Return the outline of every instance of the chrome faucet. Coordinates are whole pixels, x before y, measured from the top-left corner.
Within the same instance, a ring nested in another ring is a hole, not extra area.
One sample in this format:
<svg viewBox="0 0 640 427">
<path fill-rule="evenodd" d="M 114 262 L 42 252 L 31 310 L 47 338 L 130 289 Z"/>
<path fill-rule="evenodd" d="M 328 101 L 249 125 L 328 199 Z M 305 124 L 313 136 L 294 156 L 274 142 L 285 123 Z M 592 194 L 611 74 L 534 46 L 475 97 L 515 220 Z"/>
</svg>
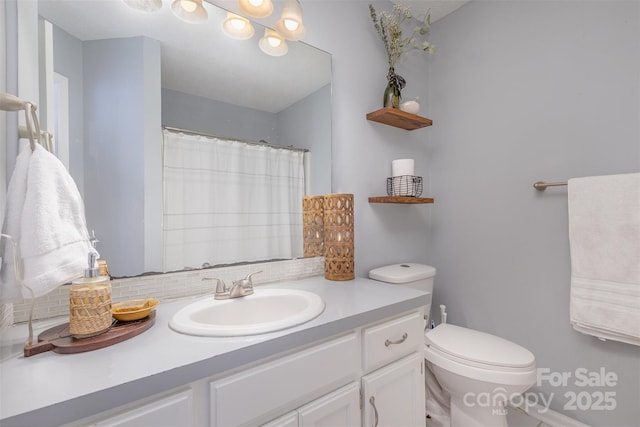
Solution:
<svg viewBox="0 0 640 427">
<path fill-rule="evenodd" d="M 243 279 L 234 282 L 230 288 L 227 287 L 223 280 L 215 278 L 205 278 L 202 280 L 217 280 L 215 295 L 213 297 L 217 300 L 222 300 L 242 297 L 253 294 L 252 276 L 263 271 L 258 271 L 248 275 Z"/>
</svg>

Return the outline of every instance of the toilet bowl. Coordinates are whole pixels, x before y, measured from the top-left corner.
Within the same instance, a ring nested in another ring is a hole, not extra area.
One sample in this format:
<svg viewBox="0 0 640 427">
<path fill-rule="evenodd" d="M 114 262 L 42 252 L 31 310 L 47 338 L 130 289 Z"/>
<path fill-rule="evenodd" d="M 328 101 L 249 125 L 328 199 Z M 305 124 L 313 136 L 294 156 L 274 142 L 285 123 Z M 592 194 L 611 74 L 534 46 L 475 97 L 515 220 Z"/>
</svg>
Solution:
<svg viewBox="0 0 640 427">
<path fill-rule="evenodd" d="M 505 339 L 486 333 L 446 323 L 441 324 L 425 333 L 425 356 L 426 366 L 434 375 L 439 387 L 426 387 L 433 389 L 441 388 L 447 393 L 450 400 L 450 427 L 507 427 L 506 405 L 537 382 L 535 356 L 527 349 Z M 381 267 L 370 271 L 369 275 L 371 279 L 393 284 L 397 284 L 429 292 L 429 302 L 425 307 L 425 319 L 429 320 L 435 268 L 421 264 L 405 263 Z"/>
<path fill-rule="evenodd" d="M 434 374 L 441 387 L 450 394 L 450 418 L 452 427 L 462 426 L 469 427 L 507 427 L 506 406 L 511 399 L 516 399 L 536 382 L 536 365 L 534 355 L 523 347 L 502 338 L 478 331 L 449 324 L 442 324 L 425 334 L 425 357 L 428 367 Z"/>
</svg>

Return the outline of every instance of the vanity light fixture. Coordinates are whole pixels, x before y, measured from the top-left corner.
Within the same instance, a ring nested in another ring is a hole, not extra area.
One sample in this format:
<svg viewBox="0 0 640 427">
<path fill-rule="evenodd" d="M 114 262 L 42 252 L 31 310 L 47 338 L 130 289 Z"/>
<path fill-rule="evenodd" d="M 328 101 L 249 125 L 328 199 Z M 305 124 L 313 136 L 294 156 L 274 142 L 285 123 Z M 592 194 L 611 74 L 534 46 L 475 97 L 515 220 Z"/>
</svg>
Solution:
<svg viewBox="0 0 640 427">
<path fill-rule="evenodd" d="M 234 39 L 243 40 L 249 39 L 253 36 L 255 32 L 254 28 L 251 23 L 248 19 L 238 15 L 231 12 L 227 12 L 227 18 L 223 21 L 222 28 L 224 33 L 229 37 Z"/>
<path fill-rule="evenodd" d="M 125 4 L 134 9 L 139 10 L 145 12 L 154 12 L 158 10 L 162 7 L 162 0 L 123 0 Z"/>
<path fill-rule="evenodd" d="M 273 56 L 281 56 L 285 55 L 288 51 L 288 47 L 284 39 L 277 31 L 267 28 L 265 30 L 265 34 L 259 41 L 259 46 L 262 51 L 267 54 Z"/>
<path fill-rule="evenodd" d="M 274 6 L 271 0 L 238 0 L 238 4 L 241 10 L 246 14 L 252 17 L 257 18 L 264 18 L 269 16 L 273 11 Z"/>
<path fill-rule="evenodd" d="M 305 35 L 306 31 L 303 24 L 302 13 L 302 9 L 299 0 L 286 0 L 280 19 L 276 24 L 276 28 L 280 34 L 289 40 L 301 40 Z"/>
<path fill-rule="evenodd" d="M 201 23 L 206 21 L 208 17 L 208 13 L 202 4 L 202 0 L 174 0 L 171 6 L 173 13 L 181 19 L 190 23 Z"/>
</svg>

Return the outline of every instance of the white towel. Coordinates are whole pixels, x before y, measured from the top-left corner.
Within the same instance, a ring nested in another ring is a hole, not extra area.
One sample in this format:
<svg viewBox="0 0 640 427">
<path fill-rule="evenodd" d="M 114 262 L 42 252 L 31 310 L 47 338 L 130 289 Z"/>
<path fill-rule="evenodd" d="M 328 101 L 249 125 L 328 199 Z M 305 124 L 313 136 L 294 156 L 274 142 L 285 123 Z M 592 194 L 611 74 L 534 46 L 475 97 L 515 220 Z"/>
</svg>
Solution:
<svg viewBox="0 0 640 427">
<path fill-rule="evenodd" d="M 20 145 L 19 155 L 17 156 L 14 168 L 7 190 L 7 197 L 5 207 L 5 213 L 2 233 L 10 235 L 19 248 L 20 234 L 20 224 L 26 193 L 28 172 L 32 151 L 27 141 Z M 3 237 L 0 249 L 0 256 L 2 259 L 2 264 L 0 267 L 0 301 L 13 301 L 22 299 L 20 286 L 16 279 L 16 273 L 14 267 L 14 253 L 11 241 Z"/>
<path fill-rule="evenodd" d="M 34 291 L 35 297 L 41 296 L 61 285 L 82 276 L 83 271 L 87 266 L 87 255 L 92 250 L 86 225 L 83 202 L 75 183 L 61 162 L 52 154 L 37 144 L 30 158 L 27 176 L 26 190 L 18 234 L 24 274 L 24 283 Z M 15 298 L 19 291 L 16 283 L 3 276 L 3 299 Z M 22 290 L 22 297 L 30 297 L 26 290 Z"/>
<path fill-rule="evenodd" d="M 604 340 L 608 339 L 640 346 L 640 173 L 570 179 L 568 183 L 569 225 L 571 271 L 570 322 L 577 331 L 595 336 Z"/>
</svg>

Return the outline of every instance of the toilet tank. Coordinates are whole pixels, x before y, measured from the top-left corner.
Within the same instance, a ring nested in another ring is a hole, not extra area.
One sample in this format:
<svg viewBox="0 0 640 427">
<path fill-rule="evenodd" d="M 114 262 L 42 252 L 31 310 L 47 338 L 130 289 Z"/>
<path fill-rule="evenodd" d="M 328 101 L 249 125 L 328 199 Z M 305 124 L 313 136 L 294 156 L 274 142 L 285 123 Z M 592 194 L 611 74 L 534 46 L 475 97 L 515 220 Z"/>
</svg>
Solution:
<svg viewBox="0 0 640 427">
<path fill-rule="evenodd" d="M 436 273 L 436 269 L 432 266 L 415 263 L 400 263 L 381 267 L 370 270 L 369 274 L 369 278 L 375 280 L 391 284 L 399 285 L 423 291 L 429 293 L 428 299 L 428 303 L 425 307 L 425 318 L 428 324 L 429 320 L 431 304 L 433 292 L 434 277 Z"/>
</svg>

